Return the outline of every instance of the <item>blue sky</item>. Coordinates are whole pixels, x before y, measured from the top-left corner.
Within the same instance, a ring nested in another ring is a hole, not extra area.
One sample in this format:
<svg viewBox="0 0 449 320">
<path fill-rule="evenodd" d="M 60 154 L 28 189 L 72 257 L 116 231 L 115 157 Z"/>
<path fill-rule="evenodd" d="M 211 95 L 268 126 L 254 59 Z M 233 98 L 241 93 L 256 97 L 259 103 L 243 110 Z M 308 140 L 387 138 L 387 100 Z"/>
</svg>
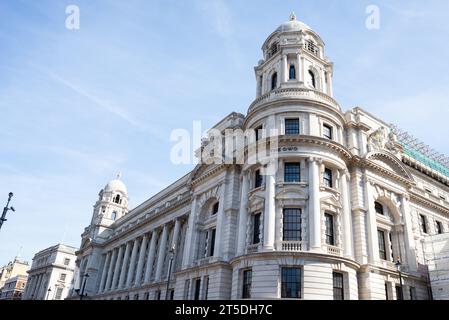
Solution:
<svg viewBox="0 0 449 320">
<path fill-rule="evenodd" d="M 334 92 L 343 109 L 360 106 L 383 119 L 397 124 L 443 153 L 449 154 L 447 120 L 449 116 L 449 52 L 448 33 L 449 2 L 445 0 L 422 1 L 286 0 L 188 0 L 128 0 L 62 1 L 2 0 L 0 4 L 0 109 L 1 113 L 0 146 L 0 204 L 2 208 L 10 191 L 14 192 L 13 204 L 18 212 L 8 214 L 8 220 L 0 231 L 0 265 L 14 258 L 22 246 L 21 257 L 30 261 L 35 252 L 60 242 L 79 247 L 80 235 L 89 222 L 99 190 L 121 170 L 130 194 L 130 205 L 134 207 L 190 170 L 191 166 L 170 164 L 170 131 L 179 128 L 191 129 L 193 120 L 201 120 L 205 130 L 233 111 L 245 113 L 255 94 L 254 66 L 261 57 L 260 47 L 268 35 L 294 11 L 298 17 L 321 35 L 327 46 L 327 55 L 335 63 Z M 80 7 L 81 29 L 74 32 L 65 28 L 65 7 L 74 3 Z M 380 31 L 365 29 L 366 7 L 372 4 L 379 6 L 381 17 Z"/>
</svg>

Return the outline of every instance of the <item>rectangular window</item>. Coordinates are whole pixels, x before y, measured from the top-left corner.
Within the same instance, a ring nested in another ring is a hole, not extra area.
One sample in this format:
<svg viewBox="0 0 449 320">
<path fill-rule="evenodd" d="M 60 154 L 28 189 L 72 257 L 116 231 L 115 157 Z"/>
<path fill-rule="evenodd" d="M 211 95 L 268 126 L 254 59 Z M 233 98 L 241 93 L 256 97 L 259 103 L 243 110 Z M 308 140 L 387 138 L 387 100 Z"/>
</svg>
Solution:
<svg viewBox="0 0 449 320">
<path fill-rule="evenodd" d="M 139 294 L 135 294 L 133 299 L 135 300 L 139 300 Z"/>
<path fill-rule="evenodd" d="M 335 272 L 333 274 L 333 296 L 334 300 L 344 300 L 344 289 L 343 274 Z"/>
<path fill-rule="evenodd" d="M 149 292 L 145 292 L 144 295 L 144 300 L 149 300 Z"/>
<path fill-rule="evenodd" d="M 285 208 L 283 211 L 283 241 L 301 241 L 301 209 L 297 208 Z"/>
<path fill-rule="evenodd" d="M 243 299 L 247 299 L 251 298 L 251 294 L 252 276 L 252 270 L 250 269 L 248 270 L 243 271 L 243 278 L 242 293 L 242 297 Z"/>
<path fill-rule="evenodd" d="M 219 209 L 219 202 L 217 202 L 213 205 L 211 215 L 214 215 L 218 213 Z"/>
<path fill-rule="evenodd" d="M 326 213 L 325 216 L 325 230 L 326 240 L 326 244 L 334 246 L 335 245 L 334 232 L 334 216 Z"/>
<path fill-rule="evenodd" d="M 332 170 L 326 168 L 323 174 L 323 180 L 324 186 L 328 187 L 329 188 L 333 188 L 333 179 Z"/>
<path fill-rule="evenodd" d="M 383 260 L 387 260 L 386 248 L 385 239 L 385 232 L 381 230 L 378 230 L 378 234 L 379 250 L 379 254 L 381 259 Z"/>
<path fill-rule="evenodd" d="M 66 277 L 66 274 L 62 273 L 60 275 L 60 279 L 58 280 L 62 281 L 65 281 Z"/>
<path fill-rule="evenodd" d="M 199 278 L 195 280 L 194 293 L 194 300 L 199 300 L 200 296 L 201 279 Z"/>
<path fill-rule="evenodd" d="M 331 140 L 333 139 L 333 130 L 331 126 L 324 124 L 323 127 L 323 137 L 328 139 Z"/>
<path fill-rule="evenodd" d="M 415 287 L 410 287 L 410 300 L 417 300 L 416 289 Z"/>
<path fill-rule="evenodd" d="M 400 286 L 396 286 L 396 300 L 403 300 L 403 294 L 402 287 Z"/>
<path fill-rule="evenodd" d="M 55 300 L 61 300 L 63 291 L 63 288 L 57 288 L 55 296 Z"/>
<path fill-rule="evenodd" d="M 377 202 L 375 202 L 375 210 L 377 214 L 384 215 L 384 211 L 383 206 L 381 203 Z"/>
<path fill-rule="evenodd" d="M 170 289 L 168 297 L 169 297 L 169 300 L 174 300 L 174 289 Z"/>
<path fill-rule="evenodd" d="M 281 287 L 281 298 L 290 298 L 297 299 L 301 298 L 301 268 L 282 268 L 281 271 L 282 282 Z"/>
<path fill-rule="evenodd" d="M 300 134 L 299 125 L 299 119 L 285 119 L 285 135 L 298 135 Z"/>
<path fill-rule="evenodd" d="M 214 256 L 215 239 L 216 235 L 216 229 L 213 229 L 209 232 L 211 232 L 211 236 L 210 247 L 209 256 Z"/>
<path fill-rule="evenodd" d="M 300 182 L 300 163 L 285 163 L 284 174 L 284 182 L 289 183 L 295 183 Z"/>
<path fill-rule="evenodd" d="M 443 232 L 443 226 L 441 222 L 440 221 L 436 221 L 436 228 L 437 234 L 442 234 Z"/>
<path fill-rule="evenodd" d="M 64 265 L 66 265 L 66 266 L 70 264 L 70 259 L 66 258 L 64 260 Z"/>
<path fill-rule="evenodd" d="M 188 278 L 186 281 L 185 279 L 184 294 L 184 300 L 188 300 L 189 298 L 190 285 L 190 281 Z"/>
<path fill-rule="evenodd" d="M 259 188 L 262 187 L 263 182 L 263 178 L 260 172 L 260 170 L 256 170 L 255 173 L 255 188 Z"/>
<path fill-rule="evenodd" d="M 258 141 L 262 138 L 262 134 L 263 126 L 260 126 L 256 128 L 255 131 L 255 135 L 256 141 Z"/>
<path fill-rule="evenodd" d="M 258 213 L 254 215 L 253 230 L 253 244 L 259 244 L 260 242 L 260 227 L 261 213 Z"/>
<path fill-rule="evenodd" d="M 421 214 L 420 217 L 420 221 L 421 231 L 426 234 L 428 233 L 427 230 L 427 223 L 426 218 L 425 216 Z"/>
<path fill-rule="evenodd" d="M 386 281 L 385 284 L 385 294 L 386 300 L 390 300 L 389 297 L 388 285 Z"/>
<path fill-rule="evenodd" d="M 161 300 L 161 291 L 159 290 L 158 289 L 155 293 L 155 300 Z"/>
<path fill-rule="evenodd" d="M 204 289 L 203 287 L 204 293 L 204 300 L 207 300 L 208 298 L 209 282 L 209 276 L 206 276 L 204 279 Z"/>
</svg>

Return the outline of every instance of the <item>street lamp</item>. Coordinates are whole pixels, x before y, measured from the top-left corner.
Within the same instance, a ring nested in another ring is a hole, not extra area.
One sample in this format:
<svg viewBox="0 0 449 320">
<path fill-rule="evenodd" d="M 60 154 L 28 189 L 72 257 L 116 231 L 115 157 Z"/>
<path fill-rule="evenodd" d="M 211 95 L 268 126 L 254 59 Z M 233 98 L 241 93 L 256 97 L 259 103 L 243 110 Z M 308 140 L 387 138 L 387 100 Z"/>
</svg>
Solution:
<svg viewBox="0 0 449 320">
<path fill-rule="evenodd" d="M 47 300 L 49 300 L 49 296 L 52 290 L 50 289 L 52 288 L 48 288 L 47 293 L 46 301 Z"/>
<path fill-rule="evenodd" d="M 87 272 L 84 276 L 84 280 L 80 296 L 80 300 L 82 300 L 84 296 L 84 293 L 87 280 L 89 277 L 88 273 Z M 86 295 L 87 297 L 87 294 Z"/>
<path fill-rule="evenodd" d="M 166 295 L 165 300 L 168 300 L 168 296 L 170 281 L 171 274 L 172 264 L 174 257 L 175 250 L 176 248 L 174 243 L 173 245 L 169 251 L 170 255 L 169 265 L 168 276 L 166 291 Z"/>
<path fill-rule="evenodd" d="M 7 212 L 10 210 L 14 212 L 15 212 L 15 210 L 13 206 L 9 207 L 9 203 L 10 203 L 12 196 L 13 198 L 13 194 L 11 191 L 8 196 L 8 200 L 6 206 L 4 208 L 3 213 L 0 219 L 0 230 L 4 222 L 7 221 L 6 216 Z"/>
<path fill-rule="evenodd" d="M 403 300 L 403 285 L 402 278 L 401 267 L 402 265 L 400 261 L 400 258 L 398 258 L 395 264 L 395 265 L 397 269 L 399 274 L 400 286 L 400 297 L 398 297 L 398 300 Z"/>
</svg>

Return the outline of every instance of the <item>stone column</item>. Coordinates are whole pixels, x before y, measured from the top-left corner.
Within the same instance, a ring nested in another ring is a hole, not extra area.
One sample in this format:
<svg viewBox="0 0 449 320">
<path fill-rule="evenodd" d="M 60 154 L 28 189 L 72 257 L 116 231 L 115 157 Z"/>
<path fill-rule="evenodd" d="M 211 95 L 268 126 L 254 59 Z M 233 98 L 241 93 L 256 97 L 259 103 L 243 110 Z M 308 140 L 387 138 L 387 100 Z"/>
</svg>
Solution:
<svg viewBox="0 0 449 320">
<path fill-rule="evenodd" d="M 329 71 L 328 74 L 328 95 L 332 97 L 333 97 L 333 80 L 332 75 Z"/>
<path fill-rule="evenodd" d="M 276 175 L 276 165 L 275 160 L 271 160 L 267 167 L 266 184 L 265 207 L 264 217 L 263 221 L 264 225 L 263 232 L 264 230 L 263 249 L 266 251 L 270 251 L 274 250 L 275 230 L 275 220 L 276 216 L 275 207 L 275 193 L 276 183 L 275 179 Z"/>
<path fill-rule="evenodd" d="M 113 289 L 117 288 L 119 277 L 120 270 L 121 266 L 123 250 L 123 246 L 120 246 L 118 253 L 117 259 L 116 260 L 114 273 L 111 289 Z"/>
<path fill-rule="evenodd" d="M 151 238 L 146 267 L 144 279 L 144 283 L 146 284 L 150 282 L 151 276 L 153 269 L 154 258 L 155 256 L 156 243 L 158 235 L 158 230 L 153 230 Z"/>
<path fill-rule="evenodd" d="M 345 257 L 353 257 L 352 243 L 352 239 L 351 216 L 351 205 L 349 192 L 348 188 L 349 174 L 346 170 L 340 170 L 340 184 L 341 194 L 343 206 L 342 214 L 343 232 L 343 241 L 344 253 Z"/>
<path fill-rule="evenodd" d="M 238 228 L 238 239 L 237 252 L 237 256 L 243 255 L 245 251 L 246 243 L 246 236 L 248 217 L 248 203 L 249 181 L 249 172 L 244 172 L 242 176 L 242 184 L 240 204 L 240 208 Z"/>
<path fill-rule="evenodd" d="M 134 272 L 136 265 L 137 254 L 139 243 L 139 239 L 137 238 L 134 240 L 132 252 L 131 254 L 131 258 L 128 271 L 126 282 L 126 288 L 129 288 L 131 285 L 133 278 Z"/>
<path fill-rule="evenodd" d="M 124 287 L 127 274 L 127 265 L 128 265 L 131 248 L 131 242 L 126 243 L 126 247 L 122 265 L 121 268 L 120 276 L 119 281 L 118 288 L 121 288 L 120 289 Z"/>
<path fill-rule="evenodd" d="M 220 190 L 219 210 L 218 212 L 216 230 L 216 234 L 215 243 L 210 245 L 214 245 L 214 257 L 220 258 L 222 257 L 223 247 L 222 239 L 223 229 L 223 220 L 225 219 L 224 214 L 225 216 L 225 198 L 227 183 L 227 173 L 226 175 L 225 180 L 222 184 Z M 208 251 L 209 253 L 209 248 Z"/>
<path fill-rule="evenodd" d="M 134 286 L 138 286 L 141 283 L 143 268 L 145 257 L 147 251 L 148 233 L 143 236 L 142 242 L 140 247 L 140 251 L 138 261 Z"/>
<path fill-rule="evenodd" d="M 309 212 L 310 248 L 313 250 L 321 250 L 321 217 L 320 194 L 320 189 L 319 191 L 320 181 L 319 168 L 321 160 L 314 158 L 309 158 Z"/>
<path fill-rule="evenodd" d="M 305 68 L 304 57 L 301 57 L 301 66 L 300 70 L 301 68 L 301 74 L 300 72 L 301 77 L 301 81 L 305 83 L 305 70 L 306 72 Z"/>
<path fill-rule="evenodd" d="M 179 218 L 177 219 L 176 219 L 174 228 L 172 244 L 170 250 L 173 246 L 175 248 L 175 252 L 177 252 L 178 248 L 177 245 L 180 234 L 181 222 Z M 175 262 L 175 258 L 174 256 L 174 260 Z"/>
<path fill-rule="evenodd" d="M 417 263 L 415 251 L 415 244 L 413 232 L 412 219 L 409 204 L 409 197 L 406 193 L 401 196 L 401 211 L 402 217 L 404 224 L 404 231 L 403 235 L 404 235 L 402 240 L 404 243 L 406 253 L 404 258 L 405 258 L 408 265 L 410 271 L 417 271 L 418 266 Z"/>
<path fill-rule="evenodd" d="M 110 252 L 112 252 L 112 254 L 109 265 L 108 270 L 107 277 L 104 289 L 103 291 L 106 291 L 110 289 L 112 284 L 111 284 L 114 267 L 115 261 L 116 263 L 117 254 L 117 250 L 114 249 Z"/>
<path fill-rule="evenodd" d="M 159 247 L 157 264 L 155 278 L 156 281 L 160 281 L 161 279 L 163 268 L 164 260 L 167 253 L 166 251 L 168 234 L 168 224 L 165 224 L 163 228 Z"/>
<path fill-rule="evenodd" d="M 105 284 L 109 267 L 110 262 L 111 258 L 111 252 L 108 252 L 106 255 L 105 262 L 102 273 L 101 278 L 101 280 L 98 292 L 100 293 L 104 291 Z"/>
<path fill-rule="evenodd" d="M 287 55 L 285 54 L 282 55 L 281 72 L 281 83 L 284 83 L 288 81 L 288 76 Z"/>
<path fill-rule="evenodd" d="M 375 207 L 374 203 L 375 201 L 372 189 L 372 185 L 365 173 L 364 177 L 366 198 L 367 216 L 367 227 L 368 249 L 368 259 L 369 263 L 373 263 L 379 261 L 380 261 L 379 248 L 378 236 L 377 227 Z"/>
<path fill-rule="evenodd" d="M 193 242 L 195 229 L 196 229 L 195 224 L 195 219 L 197 212 L 197 197 L 195 196 L 194 195 L 188 222 L 186 234 L 185 246 L 182 265 L 182 269 L 185 269 L 190 265 L 192 256 L 195 252 L 195 251 L 191 249 L 195 246 Z"/>
<path fill-rule="evenodd" d="M 303 69 L 302 65 L 302 61 L 300 52 L 298 52 L 297 55 L 297 64 L 296 77 L 298 81 L 304 82 L 302 69 Z"/>
</svg>

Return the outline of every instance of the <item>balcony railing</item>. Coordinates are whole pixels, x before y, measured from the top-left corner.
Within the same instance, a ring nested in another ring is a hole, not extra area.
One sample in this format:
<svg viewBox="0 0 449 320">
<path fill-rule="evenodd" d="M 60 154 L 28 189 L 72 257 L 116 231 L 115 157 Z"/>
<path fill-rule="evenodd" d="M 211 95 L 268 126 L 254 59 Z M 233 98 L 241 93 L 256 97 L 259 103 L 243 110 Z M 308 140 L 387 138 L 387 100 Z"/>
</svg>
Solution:
<svg viewBox="0 0 449 320">
<path fill-rule="evenodd" d="M 327 254 L 338 256 L 342 256 L 343 254 L 343 252 L 341 248 L 329 245 L 327 247 L 326 245 L 326 250 Z"/>
<path fill-rule="evenodd" d="M 250 254 L 255 253 L 259 251 L 259 244 L 252 244 L 254 245 L 249 245 L 247 248 L 247 254 Z"/>
<path fill-rule="evenodd" d="M 282 251 L 293 252 L 297 252 L 302 251 L 302 242 L 300 241 L 283 241 L 281 244 L 281 249 Z"/>
<path fill-rule="evenodd" d="M 252 112 L 255 109 L 262 104 L 280 99 L 300 99 L 311 100 L 321 102 L 326 104 L 338 110 L 341 110 L 340 106 L 333 98 L 326 94 L 322 92 L 315 90 L 307 88 L 278 88 L 267 93 L 259 97 L 251 104 L 249 108 L 248 113 Z"/>
</svg>

